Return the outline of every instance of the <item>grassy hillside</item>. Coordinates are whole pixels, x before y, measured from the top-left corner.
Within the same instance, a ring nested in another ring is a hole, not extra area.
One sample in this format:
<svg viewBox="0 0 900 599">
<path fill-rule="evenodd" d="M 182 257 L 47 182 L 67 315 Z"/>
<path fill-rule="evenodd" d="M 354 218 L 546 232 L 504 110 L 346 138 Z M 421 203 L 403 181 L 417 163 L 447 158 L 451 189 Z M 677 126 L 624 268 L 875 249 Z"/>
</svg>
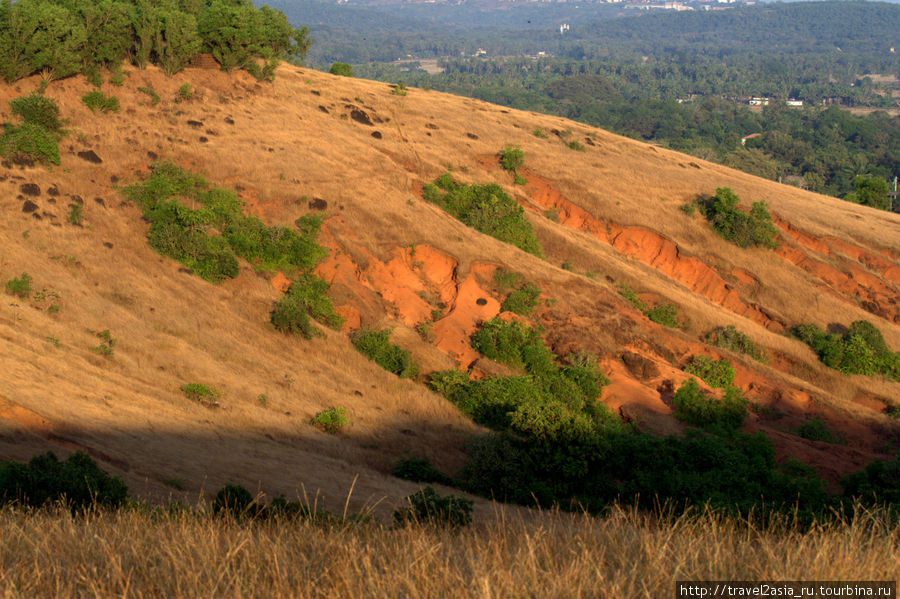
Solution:
<svg viewBox="0 0 900 599">
<path fill-rule="evenodd" d="M 732 361 L 736 385 L 752 407 L 743 430 L 764 432 L 774 443 L 778 462 L 790 456 L 809 464 L 836 490 L 839 477 L 897 453 L 899 383 L 881 376 L 847 375 L 825 366 L 809 346 L 785 333 L 800 323 L 846 327 L 858 319 L 872 322 L 895 352 L 900 346 L 900 217 L 795 189 L 568 121 L 417 89 L 398 93 L 389 85 L 282 66 L 271 85 L 245 75 L 189 68 L 169 79 L 156 69 L 127 70 L 123 87 L 103 84 L 102 91 L 119 99 L 120 112 L 94 113 L 80 99 L 92 89 L 80 76 L 52 83 L 45 93 L 59 102 L 66 123 L 58 167 L 5 165 L 1 174 L 0 283 L 28 273 L 34 291 L 28 298 L 9 295 L 0 307 L 0 456 L 22 460 L 45 449 L 85 450 L 144 499 L 195 498 L 230 482 L 288 497 L 318 490 L 325 506 L 339 511 L 355 479 L 352 508 L 374 503 L 380 517 L 419 486 L 390 476 L 392 465 L 406 455 L 426 456 L 442 471 L 455 474 L 465 462 L 464 439 L 485 430 L 423 384 L 428 372 L 462 367 L 478 378 L 517 372 L 478 353 L 469 341 L 480 325 L 498 315 L 543 326 L 545 343 L 560 357 L 578 351 L 594 354 L 609 381 L 601 402 L 643 430 L 669 434 L 686 429 L 673 415 L 673 392 L 692 376 L 683 370 L 697 354 Z M 214 285 L 148 246 L 144 213 L 122 193 L 126 185 L 145 180 L 158 160 L 169 160 L 240 196 L 244 213 L 289 228 L 303 215 L 323 213 L 320 240 L 329 255 L 316 269 L 345 324 L 309 340 L 279 333 L 269 317 L 291 274 L 256 269 L 242 259 L 237 277 Z M 425 186 L 447 172 L 460 184 L 496 184 L 517 203 L 536 234 L 543 258 L 482 233 L 422 198 Z M 700 214 L 681 208 L 721 187 L 734 189 L 744 210 L 765 200 L 777 226 L 778 249 L 740 248 L 721 237 Z M 362 329 L 392 329 L 391 341 L 410 352 L 423 377 L 399 379 L 355 350 L 349 334 Z M 509 290 L 498 284 L 497 271 L 518 272 L 541 292 L 528 317 L 500 311 Z M 742 331 L 770 357 L 765 362 L 704 343 L 711 330 L 731 325 Z M 345 407 L 348 424 L 332 436 L 309 424 L 314 415 L 333 407 Z M 7 102 L 39 87 L 32 77 L 0 89 L 0 119 L 13 121 Z M 498 152 L 509 145 L 524 150 L 519 182 L 501 167 Z M 215 405 L 193 400 L 180 389 L 196 382 L 221 392 Z M 814 418 L 841 443 L 809 439 L 797 432 Z M 665 327 L 647 316 L 669 303 L 677 308 L 678 328 Z M 643 311 L 621 294 L 628 288 L 645 307 Z"/>
</svg>

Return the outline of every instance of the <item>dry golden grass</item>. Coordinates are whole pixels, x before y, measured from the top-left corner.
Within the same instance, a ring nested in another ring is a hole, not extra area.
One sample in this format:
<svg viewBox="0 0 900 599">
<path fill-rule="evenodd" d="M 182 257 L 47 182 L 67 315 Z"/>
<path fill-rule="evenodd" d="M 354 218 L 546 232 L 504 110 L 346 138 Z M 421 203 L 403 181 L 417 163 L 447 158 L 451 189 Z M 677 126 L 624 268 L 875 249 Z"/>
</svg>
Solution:
<svg viewBox="0 0 900 599">
<path fill-rule="evenodd" d="M 675 580 L 896 580 L 900 572 L 900 527 L 884 525 L 882 514 L 870 513 L 846 524 L 815 526 L 803 533 L 778 523 L 763 527 L 709 513 L 660 518 L 617 508 L 604 518 L 561 513 L 519 514 L 495 506 L 495 514 L 461 531 L 414 527 L 392 529 L 377 523 L 318 525 L 304 521 L 247 523 L 191 512 L 168 515 L 132 509 L 73 517 L 66 511 L 30 513 L 11 509 L 0 510 L 0 586 L 3 597 L 123 597 L 266 597 L 353 597 L 456 598 L 545 597 L 630 599 L 672 596 Z"/>
</svg>

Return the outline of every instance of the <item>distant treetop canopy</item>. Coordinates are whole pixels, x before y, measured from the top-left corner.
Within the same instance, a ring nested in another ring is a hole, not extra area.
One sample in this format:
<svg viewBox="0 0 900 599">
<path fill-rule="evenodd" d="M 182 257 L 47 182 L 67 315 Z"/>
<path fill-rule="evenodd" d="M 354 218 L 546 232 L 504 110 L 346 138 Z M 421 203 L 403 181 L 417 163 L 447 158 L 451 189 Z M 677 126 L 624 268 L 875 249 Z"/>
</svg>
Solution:
<svg viewBox="0 0 900 599">
<path fill-rule="evenodd" d="M 283 13 L 265 6 L 257 8 L 248 0 L 20 0 L 14 4 L 9 0 L 0 0 L 0 74 L 8 83 L 39 72 L 46 80 L 64 78 L 78 73 L 93 74 L 100 68 L 118 65 L 126 60 L 140 67 L 155 63 L 169 75 L 181 70 L 198 54 L 211 53 L 226 71 L 235 67 L 245 69 L 257 76 L 270 76 L 278 60 L 296 57 L 304 59 L 312 43 L 306 26 L 299 30 L 292 27 Z M 259 60 L 266 61 L 266 66 L 260 71 Z"/>
</svg>

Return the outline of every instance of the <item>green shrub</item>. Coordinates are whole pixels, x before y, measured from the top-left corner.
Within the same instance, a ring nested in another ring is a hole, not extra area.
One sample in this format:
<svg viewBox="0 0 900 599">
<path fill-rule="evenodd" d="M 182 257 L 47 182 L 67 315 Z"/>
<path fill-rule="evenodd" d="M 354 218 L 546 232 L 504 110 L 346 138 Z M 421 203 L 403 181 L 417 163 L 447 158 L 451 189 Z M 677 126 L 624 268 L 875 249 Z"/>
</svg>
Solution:
<svg viewBox="0 0 900 599">
<path fill-rule="evenodd" d="M 7 293 L 27 300 L 30 296 L 32 291 L 32 277 L 25 271 L 21 276 L 17 278 L 15 277 L 6 282 L 5 288 Z"/>
<path fill-rule="evenodd" d="M 840 437 L 827 428 L 827 426 L 818 418 L 811 418 L 799 426 L 796 432 L 799 436 L 805 439 L 815 441 L 821 441 L 829 443 L 840 443 Z"/>
<path fill-rule="evenodd" d="M 502 311 L 509 311 L 524 316 L 528 316 L 537 305 L 541 292 L 540 288 L 529 282 L 510 292 L 500 307 Z"/>
<path fill-rule="evenodd" d="M 336 75 L 348 77 L 354 77 L 352 66 L 350 64 L 341 62 L 334 62 L 329 69 L 329 73 Z"/>
<path fill-rule="evenodd" d="M 210 406 L 218 405 L 223 393 L 219 390 L 200 383 L 190 383 L 180 387 L 181 390 L 188 399 Z"/>
<path fill-rule="evenodd" d="M 692 358 L 691 362 L 684 367 L 684 371 L 699 377 L 713 388 L 726 388 L 732 385 L 736 374 L 734 369 L 729 361 L 724 359 L 717 361 L 707 356 L 700 355 Z"/>
<path fill-rule="evenodd" d="M 585 148 L 579 141 L 575 140 L 570 141 L 565 144 L 570 149 L 583 152 Z"/>
<path fill-rule="evenodd" d="M 293 282 L 282 299 L 277 302 L 271 314 L 270 320 L 277 330 L 282 332 L 299 334 L 307 339 L 321 334 L 313 327 L 310 321 L 310 317 L 323 324 L 338 330 L 345 320 L 335 310 L 331 301 L 327 294 L 331 284 L 312 273 L 304 273 Z"/>
<path fill-rule="evenodd" d="M 437 205 L 470 227 L 537 256 L 542 256 L 542 250 L 532 227 L 526 218 L 523 208 L 514 200 L 506 194 L 500 186 L 495 184 L 477 185 L 467 185 L 455 182 L 449 174 L 445 174 L 434 182 L 427 185 L 424 190 L 424 199 Z"/>
<path fill-rule="evenodd" d="M 855 321 L 844 334 L 827 333 L 814 324 L 803 324 L 795 326 L 791 332 L 815 351 L 825 365 L 848 374 L 859 374 L 870 375 L 880 374 L 895 380 L 900 380 L 900 353 L 891 351 L 888 347 L 880 331 L 867 321 Z"/>
<path fill-rule="evenodd" d="M 106 97 L 100 90 L 94 90 L 82 97 L 82 102 L 93 112 L 100 112 L 105 113 L 114 112 L 118 112 L 120 108 L 119 102 L 117 98 L 113 96 Z"/>
<path fill-rule="evenodd" d="M 422 482 L 427 483 L 431 482 L 450 486 L 454 483 L 451 478 L 434 467 L 427 458 L 420 458 L 410 457 L 398 461 L 394 466 L 391 473 L 398 478 L 415 482 Z"/>
<path fill-rule="evenodd" d="M 77 203 L 73 203 L 71 207 L 67 218 L 68 222 L 73 225 L 78 226 L 82 225 L 84 217 L 83 212 L 83 206 Z"/>
<path fill-rule="evenodd" d="M 178 99 L 184 101 L 188 101 L 192 99 L 194 94 L 193 88 L 190 83 L 185 83 L 179 87 L 178 94 Z"/>
<path fill-rule="evenodd" d="M 617 287 L 620 294 L 631 303 L 633 307 L 643 313 L 647 311 L 647 306 L 629 286 L 625 284 L 619 284 Z"/>
<path fill-rule="evenodd" d="M 777 238 L 778 234 L 765 202 L 761 201 L 753 203 L 749 214 L 736 209 L 739 199 L 730 188 L 717 188 L 715 196 L 697 202 L 697 206 L 719 235 L 741 247 L 758 246 L 771 249 L 778 246 Z"/>
<path fill-rule="evenodd" d="M 735 387 L 728 387 L 723 398 L 717 399 L 704 393 L 695 379 L 689 379 L 682 384 L 673 397 L 674 415 L 677 419 L 691 425 L 706 429 L 728 432 L 736 430 L 742 425 L 747 413 L 746 402 L 741 396 L 740 391 Z"/>
<path fill-rule="evenodd" d="M 542 331 L 517 321 L 508 322 L 496 317 L 482 325 L 472 338 L 472 347 L 490 359 L 515 367 L 521 368 L 530 373 L 538 375 L 553 372 L 556 367 L 553 363 L 554 356 L 546 347 L 541 337 Z"/>
<path fill-rule="evenodd" d="M 455 528 L 468 525 L 472 520 L 471 514 L 473 501 L 452 495 L 442 496 L 431 487 L 426 487 L 405 498 L 405 501 L 410 507 L 396 509 L 393 514 L 393 519 L 396 525 L 420 524 L 451 527 Z"/>
<path fill-rule="evenodd" d="M 152 105 L 158 104 L 161 100 L 161 98 L 151 85 L 143 86 L 137 88 L 138 91 L 143 93 L 149 97 Z"/>
<path fill-rule="evenodd" d="M 650 320 L 659 324 L 672 328 L 680 328 L 682 324 L 678 316 L 678 308 L 672 304 L 664 304 L 647 310 L 645 314 Z"/>
<path fill-rule="evenodd" d="M 149 242 L 159 253 L 177 260 L 210 282 L 236 277 L 241 270 L 236 256 L 244 258 L 260 269 L 273 272 L 281 269 L 289 276 L 312 269 L 327 255 L 327 250 L 315 241 L 323 220 L 318 216 L 307 215 L 296 222 L 301 232 L 285 227 L 267 226 L 256 217 L 243 215 L 243 204 L 233 191 L 211 187 L 203 177 L 188 172 L 170 161 L 153 164 L 151 176 L 145 181 L 128 186 L 124 191 L 125 195 L 143 209 L 145 218 L 151 223 Z M 180 201 L 182 197 L 200 208 L 188 208 Z M 303 280 L 299 288 L 306 289 L 312 282 Z M 334 320 L 325 316 L 326 309 L 322 308 L 322 318 Z"/>
<path fill-rule="evenodd" d="M 60 158 L 57 137 L 53 132 L 37 124 L 26 122 L 17 127 L 9 124 L 3 124 L 3 132 L 0 136 L 0 155 L 6 158 L 16 160 L 22 155 L 34 161 L 47 164 L 60 164 Z"/>
<path fill-rule="evenodd" d="M 407 96 L 407 89 L 404 83 L 397 83 L 393 88 L 391 92 L 392 95 L 401 96 Z"/>
<path fill-rule="evenodd" d="M 736 353 L 741 353 L 747 355 L 756 360 L 762 362 L 768 362 L 768 356 L 766 352 L 752 341 L 749 336 L 738 330 L 732 324 L 724 327 L 718 327 L 709 332 L 703 340 L 708 344 L 723 348 Z"/>
<path fill-rule="evenodd" d="M 845 497 L 858 500 L 868 505 L 887 504 L 900 508 L 900 455 L 891 461 L 876 460 L 870 463 L 863 469 L 847 476 L 841 481 Z"/>
<path fill-rule="evenodd" d="M 410 352 L 390 343 L 389 339 L 391 333 L 390 329 L 380 331 L 368 329 L 362 329 L 351 334 L 351 341 L 358 351 L 386 370 L 393 373 L 402 378 L 416 378 L 419 373 L 418 367 L 412 362 L 412 356 Z"/>
<path fill-rule="evenodd" d="M 63 501 L 72 509 L 81 509 L 93 505 L 117 507 L 127 499 L 127 486 L 118 476 L 114 477 L 105 472 L 84 452 L 77 451 L 61 462 L 52 451 L 32 458 L 28 464 L 10 461 L 0 462 L 0 504 L 16 503 L 27 506 L 42 507 L 52 502 Z"/>
<path fill-rule="evenodd" d="M 213 504 L 213 513 L 221 515 L 228 514 L 235 518 L 250 517 L 257 515 L 261 506 L 255 502 L 253 497 L 247 489 L 240 485 L 226 485 L 219 490 L 216 495 Z"/>
<path fill-rule="evenodd" d="M 494 273 L 493 279 L 495 284 L 501 292 L 507 292 L 519 288 L 523 281 L 523 275 L 520 273 L 512 271 L 508 271 L 501 268 L 498 268 Z"/>
<path fill-rule="evenodd" d="M 533 131 L 533 135 L 536 137 L 544 139 L 548 138 L 548 136 L 546 132 L 543 128 L 537 128 Z"/>
<path fill-rule="evenodd" d="M 125 81 L 125 73 L 121 65 L 117 65 L 111 69 L 110 74 L 109 82 L 113 85 L 119 87 L 123 86 Z"/>
<path fill-rule="evenodd" d="M 20 117 L 24 123 L 36 125 L 54 134 L 61 134 L 63 124 L 60 118 L 60 108 L 56 101 L 37 92 L 33 92 L 27 96 L 19 97 L 10 101 L 10 108 L 12 113 Z"/>
<path fill-rule="evenodd" d="M 500 151 L 499 155 L 502 168 L 514 174 L 524 165 L 524 152 L 519 148 L 515 146 L 508 146 Z"/>
<path fill-rule="evenodd" d="M 334 434 L 348 423 L 346 409 L 342 407 L 334 407 L 318 413 L 311 419 L 310 424 L 314 425 L 329 434 Z"/>
<path fill-rule="evenodd" d="M 547 219 L 553 222 L 559 222 L 560 218 L 560 214 L 558 209 L 552 207 L 545 210 L 544 214 Z"/>
<path fill-rule="evenodd" d="M 94 334 L 100 341 L 99 345 L 91 348 L 91 349 L 107 358 L 111 358 L 114 352 L 114 348 L 117 342 L 117 339 L 113 337 L 109 329 L 104 329 L 103 331 L 97 332 Z"/>
</svg>

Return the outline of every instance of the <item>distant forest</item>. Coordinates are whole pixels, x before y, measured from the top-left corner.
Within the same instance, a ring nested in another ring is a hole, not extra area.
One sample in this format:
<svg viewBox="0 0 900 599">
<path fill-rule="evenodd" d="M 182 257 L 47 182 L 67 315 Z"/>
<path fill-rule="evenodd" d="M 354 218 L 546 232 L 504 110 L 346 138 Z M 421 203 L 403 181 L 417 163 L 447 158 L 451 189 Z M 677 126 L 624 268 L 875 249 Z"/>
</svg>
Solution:
<svg viewBox="0 0 900 599">
<path fill-rule="evenodd" d="M 771 179 L 779 179 L 824 193 L 859 200 L 859 185 L 870 179 L 889 182 L 900 173 L 900 119 L 878 109 L 895 109 L 900 99 L 900 57 L 890 49 L 900 50 L 900 5 L 868 2 L 808 2 L 764 4 L 709 12 L 639 11 L 594 7 L 591 22 L 578 22 L 559 5 L 544 9 L 523 7 L 534 19 L 509 19 L 509 29 L 492 26 L 498 16 L 482 13 L 481 24 L 473 9 L 441 10 L 446 19 L 439 23 L 426 19 L 425 9 L 380 11 L 284 0 L 277 4 L 289 17 L 311 23 L 315 42 L 308 61 L 323 69 L 334 61 L 351 62 L 357 76 L 450 92 L 512 107 L 560 115 L 722 163 Z M 429 75 L 414 58 L 440 58 L 441 73 Z M 749 97 L 769 97 L 768 106 L 754 109 L 747 105 Z M 571 30 L 561 35 L 555 23 L 572 20 Z M 871 108 L 872 114 L 855 116 L 845 108 Z M 326 13 L 333 25 L 314 25 Z M 788 99 L 802 101 L 803 107 L 785 106 Z M 884 196 L 873 205 L 889 207 Z"/>
</svg>

